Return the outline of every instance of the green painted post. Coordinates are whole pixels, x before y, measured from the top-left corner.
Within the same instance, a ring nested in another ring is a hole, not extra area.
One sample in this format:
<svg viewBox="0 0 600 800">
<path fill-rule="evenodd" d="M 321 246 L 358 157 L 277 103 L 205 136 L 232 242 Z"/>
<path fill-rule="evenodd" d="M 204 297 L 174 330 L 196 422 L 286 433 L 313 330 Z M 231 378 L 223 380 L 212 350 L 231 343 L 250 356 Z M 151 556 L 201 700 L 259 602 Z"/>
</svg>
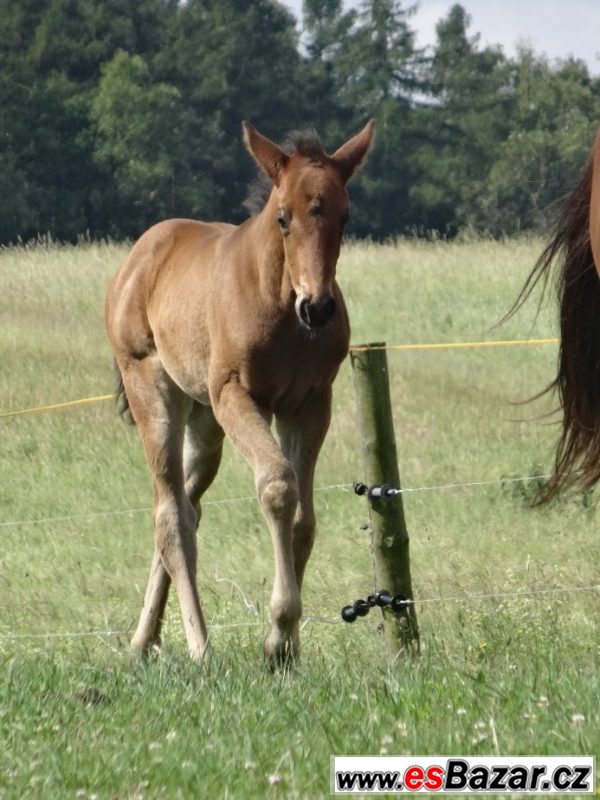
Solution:
<svg viewBox="0 0 600 800">
<path fill-rule="evenodd" d="M 364 482 L 369 486 L 387 484 L 400 489 L 400 480 L 391 406 L 387 357 L 384 343 L 372 343 L 351 351 L 351 364 L 364 455 Z M 409 558 L 409 541 L 401 493 L 386 499 L 368 498 L 375 584 L 378 588 L 413 599 Z M 419 634 L 415 609 L 412 604 L 400 612 L 394 612 L 387 608 L 383 609 L 385 638 L 388 657 L 394 662 L 399 655 L 419 653 Z"/>
</svg>

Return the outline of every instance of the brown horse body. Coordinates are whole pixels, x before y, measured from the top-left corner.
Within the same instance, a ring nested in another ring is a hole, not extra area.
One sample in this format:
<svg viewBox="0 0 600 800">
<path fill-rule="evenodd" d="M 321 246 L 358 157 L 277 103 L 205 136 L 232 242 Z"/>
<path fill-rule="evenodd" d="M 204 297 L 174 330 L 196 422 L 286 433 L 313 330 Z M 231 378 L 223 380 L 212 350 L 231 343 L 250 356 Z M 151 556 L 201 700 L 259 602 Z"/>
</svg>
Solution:
<svg viewBox="0 0 600 800">
<path fill-rule="evenodd" d="M 575 479 L 586 487 L 600 481 L 600 130 L 596 137 L 592 153 L 582 178 L 563 203 L 550 240 L 524 287 L 515 307 L 525 300 L 539 280 L 546 282 L 555 266 L 560 312 L 560 347 L 557 376 L 548 388 L 557 390 L 563 412 L 562 433 L 558 443 L 554 473 L 541 499 L 548 499 L 555 495 L 563 485 Z"/>
<path fill-rule="evenodd" d="M 171 581 L 176 586 L 189 650 L 194 659 L 204 656 L 207 634 L 196 585 L 196 530 L 200 516 L 200 499 L 218 472 L 224 435 L 228 436 L 253 468 L 259 501 L 273 539 L 275 575 L 271 604 L 272 629 L 264 645 L 268 659 L 279 660 L 297 654 L 301 582 L 314 538 L 315 520 L 311 495 L 315 463 L 330 421 L 331 386 L 349 345 L 349 322 L 334 274 L 349 203 L 344 185 L 366 155 L 373 135 L 372 122 L 331 156 L 325 154 L 316 138 L 299 138 L 292 152 L 286 152 L 245 123 L 244 136 L 248 149 L 274 185 L 265 209 L 239 226 L 172 219 L 154 226 L 140 238 L 110 284 L 105 313 L 107 331 L 121 376 L 124 394 L 139 430 L 153 479 L 155 550 L 142 613 L 131 645 L 144 652 L 159 642 L 161 622 Z M 279 443 L 269 427 L 275 416 Z"/>
</svg>

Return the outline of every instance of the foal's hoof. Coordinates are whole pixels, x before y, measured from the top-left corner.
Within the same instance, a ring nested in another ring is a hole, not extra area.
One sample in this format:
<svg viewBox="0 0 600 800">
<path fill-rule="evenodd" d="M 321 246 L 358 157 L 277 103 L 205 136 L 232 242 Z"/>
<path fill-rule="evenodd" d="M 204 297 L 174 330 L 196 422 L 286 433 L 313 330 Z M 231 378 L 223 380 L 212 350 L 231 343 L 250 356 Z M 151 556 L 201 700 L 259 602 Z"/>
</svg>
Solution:
<svg viewBox="0 0 600 800">
<path fill-rule="evenodd" d="M 289 668 L 298 663 L 300 655 L 300 650 L 298 638 L 284 638 L 271 632 L 267 637 L 264 643 L 264 651 L 267 664 L 272 670 Z"/>
</svg>

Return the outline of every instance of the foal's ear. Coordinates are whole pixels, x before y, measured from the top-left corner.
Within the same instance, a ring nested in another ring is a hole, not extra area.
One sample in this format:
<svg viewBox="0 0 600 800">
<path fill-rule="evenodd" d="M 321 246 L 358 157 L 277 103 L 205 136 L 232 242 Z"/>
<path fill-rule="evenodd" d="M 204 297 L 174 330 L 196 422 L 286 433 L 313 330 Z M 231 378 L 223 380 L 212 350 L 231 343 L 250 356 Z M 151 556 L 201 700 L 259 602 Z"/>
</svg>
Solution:
<svg viewBox="0 0 600 800">
<path fill-rule="evenodd" d="M 282 172 L 289 160 L 289 156 L 276 144 L 266 137 L 261 134 L 247 121 L 243 121 L 242 124 L 244 142 L 249 152 L 275 185 L 279 186 Z"/>
<path fill-rule="evenodd" d="M 352 175 L 362 164 L 371 146 L 373 139 L 374 120 L 372 118 L 360 132 L 351 138 L 336 151 L 331 157 L 341 172 L 344 182 L 347 182 Z"/>
</svg>

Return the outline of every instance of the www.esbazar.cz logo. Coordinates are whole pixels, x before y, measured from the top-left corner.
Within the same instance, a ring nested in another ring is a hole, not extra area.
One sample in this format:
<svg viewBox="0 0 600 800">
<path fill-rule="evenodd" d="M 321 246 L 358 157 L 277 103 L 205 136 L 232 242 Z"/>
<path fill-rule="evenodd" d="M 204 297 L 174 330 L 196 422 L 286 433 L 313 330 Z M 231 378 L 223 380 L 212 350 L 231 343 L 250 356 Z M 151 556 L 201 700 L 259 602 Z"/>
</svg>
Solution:
<svg viewBox="0 0 600 800">
<path fill-rule="evenodd" d="M 331 760 L 332 794 L 428 794 L 444 792 L 510 794 L 515 792 L 535 794 L 595 794 L 595 759 L 590 756 L 465 757 L 419 756 L 402 757 L 386 756 L 333 756 Z"/>
</svg>

